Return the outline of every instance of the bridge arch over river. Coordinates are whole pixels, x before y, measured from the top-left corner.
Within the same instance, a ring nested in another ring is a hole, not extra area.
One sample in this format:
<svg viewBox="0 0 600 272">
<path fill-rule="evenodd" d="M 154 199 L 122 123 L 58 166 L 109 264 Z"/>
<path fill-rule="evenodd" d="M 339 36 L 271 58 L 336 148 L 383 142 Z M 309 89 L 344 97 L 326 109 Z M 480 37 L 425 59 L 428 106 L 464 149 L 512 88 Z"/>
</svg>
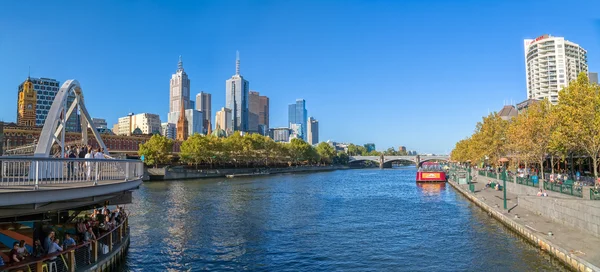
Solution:
<svg viewBox="0 0 600 272">
<path fill-rule="evenodd" d="M 449 161 L 449 155 L 441 155 L 429 156 L 425 155 L 423 156 L 419 155 L 413 156 L 388 156 L 383 155 L 379 156 L 349 156 L 349 163 L 365 161 L 371 161 L 379 164 L 382 169 L 386 164 L 390 164 L 393 162 L 405 161 L 409 161 L 415 163 L 418 167 L 423 162 L 435 160 Z"/>
</svg>

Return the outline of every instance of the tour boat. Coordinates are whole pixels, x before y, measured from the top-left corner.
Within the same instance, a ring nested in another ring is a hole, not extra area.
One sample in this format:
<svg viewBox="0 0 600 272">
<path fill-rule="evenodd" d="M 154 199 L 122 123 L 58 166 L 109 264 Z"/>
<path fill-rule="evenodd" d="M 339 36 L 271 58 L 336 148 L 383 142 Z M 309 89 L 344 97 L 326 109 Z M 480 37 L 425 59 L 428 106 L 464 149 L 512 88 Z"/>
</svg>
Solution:
<svg viewBox="0 0 600 272">
<path fill-rule="evenodd" d="M 417 182 L 447 182 L 446 173 L 443 168 L 439 163 L 435 162 L 423 162 L 419 168 L 417 172 L 416 179 Z"/>
</svg>

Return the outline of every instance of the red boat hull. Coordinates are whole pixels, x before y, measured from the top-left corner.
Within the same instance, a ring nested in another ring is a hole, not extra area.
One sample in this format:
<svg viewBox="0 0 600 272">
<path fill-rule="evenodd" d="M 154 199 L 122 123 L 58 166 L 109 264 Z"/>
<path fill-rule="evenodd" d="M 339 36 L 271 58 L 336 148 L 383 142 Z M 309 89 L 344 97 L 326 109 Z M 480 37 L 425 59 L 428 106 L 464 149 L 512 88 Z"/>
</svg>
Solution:
<svg viewBox="0 0 600 272">
<path fill-rule="evenodd" d="M 446 182 L 446 173 L 442 171 L 438 172 L 417 172 L 416 182 Z"/>
</svg>

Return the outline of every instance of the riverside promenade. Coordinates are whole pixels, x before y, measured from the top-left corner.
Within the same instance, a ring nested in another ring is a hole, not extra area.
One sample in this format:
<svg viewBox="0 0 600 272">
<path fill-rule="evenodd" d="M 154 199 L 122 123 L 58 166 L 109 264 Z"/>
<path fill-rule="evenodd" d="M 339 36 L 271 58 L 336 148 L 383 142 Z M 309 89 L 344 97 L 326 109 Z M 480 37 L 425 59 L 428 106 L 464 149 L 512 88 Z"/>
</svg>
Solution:
<svg viewBox="0 0 600 272">
<path fill-rule="evenodd" d="M 469 185 L 460 185 L 450 179 L 448 183 L 477 205 L 508 227 L 530 242 L 557 259 L 574 271 L 600 271 L 600 238 L 575 228 L 553 221 L 549 218 L 537 214 L 518 205 L 518 195 L 507 192 L 507 210 L 503 210 L 503 192 L 484 187 L 488 181 L 498 181 L 478 175 L 473 182 L 475 186 L 475 193 L 469 192 Z M 549 196 L 544 198 L 552 199 L 556 197 L 554 192 L 549 192 Z"/>
</svg>

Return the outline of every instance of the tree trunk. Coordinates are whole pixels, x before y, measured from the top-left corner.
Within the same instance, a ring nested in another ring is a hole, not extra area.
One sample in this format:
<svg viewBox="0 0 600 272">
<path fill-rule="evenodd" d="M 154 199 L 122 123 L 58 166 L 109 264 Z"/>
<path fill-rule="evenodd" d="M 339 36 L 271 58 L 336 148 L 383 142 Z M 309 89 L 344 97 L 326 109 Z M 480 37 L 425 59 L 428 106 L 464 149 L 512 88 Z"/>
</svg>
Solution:
<svg viewBox="0 0 600 272">
<path fill-rule="evenodd" d="M 544 162 L 544 158 L 540 159 L 540 169 L 539 178 L 540 180 L 544 179 L 544 168 L 543 170 Z"/>
<path fill-rule="evenodd" d="M 597 155 L 594 155 L 593 157 L 592 155 L 593 167 L 594 168 L 593 171 L 595 179 L 595 181 L 594 181 L 595 183 L 598 177 L 597 168 Z"/>
<path fill-rule="evenodd" d="M 553 176 L 554 172 L 554 155 L 551 155 L 551 160 L 550 158 L 551 162 L 551 173 Z"/>
</svg>

